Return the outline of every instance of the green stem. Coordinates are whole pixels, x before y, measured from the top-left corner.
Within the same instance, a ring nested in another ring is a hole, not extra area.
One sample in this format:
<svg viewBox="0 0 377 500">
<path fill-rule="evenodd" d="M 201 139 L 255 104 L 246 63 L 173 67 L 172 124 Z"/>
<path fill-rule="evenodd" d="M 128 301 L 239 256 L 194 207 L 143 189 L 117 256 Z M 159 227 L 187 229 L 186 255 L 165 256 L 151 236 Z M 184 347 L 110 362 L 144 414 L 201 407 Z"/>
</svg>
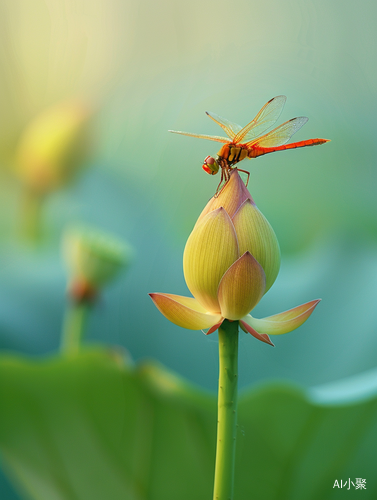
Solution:
<svg viewBox="0 0 377 500">
<path fill-rule="evenodd" d="M 41 227 L 42 211 L 44 196 L 30 189 L 26 188 L 24 189 L 21 210 L 21 225 L 20 229 L 21 237 L 24 241 L 34 244 L 38 243 L 41 239 L 42 233 Z"/>
<path fill-rule="evenodd" d="M 237 397 L 238 375 L 238 321 L 230 322 L 225 319 L 218 331 L 219 339 L 219 377 L 217 442 L 215 471 L 214 492 L 213 500 L 233 500 L 234 471 L 237 422 Z"/>
<path fill-rule="evenodd" d="M 88 313 L 90 307 L 87 301 L 75 301 L 68 305 L 64 321 L 61 343 L 61 353 L 68 355 L 77 355 L 80 351 L 82 339 L 84 334 Z"/>
</svg>

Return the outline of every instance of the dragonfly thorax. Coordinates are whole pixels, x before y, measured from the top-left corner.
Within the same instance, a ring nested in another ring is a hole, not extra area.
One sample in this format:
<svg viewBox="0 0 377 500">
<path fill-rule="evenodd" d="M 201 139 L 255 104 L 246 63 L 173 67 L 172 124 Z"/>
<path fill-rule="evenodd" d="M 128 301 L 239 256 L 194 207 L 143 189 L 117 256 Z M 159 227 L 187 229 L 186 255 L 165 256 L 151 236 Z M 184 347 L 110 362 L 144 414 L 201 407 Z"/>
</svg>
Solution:
<svg viewBox="0 0 377 500">
<path fill-rule="evenodd" d="M 218 154 L 219 157 L 227 161 L 229 166 L 233 165 L 239 162 L 248 157 L 249 150 L 246 145 L 238 144 L 236 145 L 231 143 L 229 144 L 225 144 L 220 150 Z"/>
</svg>

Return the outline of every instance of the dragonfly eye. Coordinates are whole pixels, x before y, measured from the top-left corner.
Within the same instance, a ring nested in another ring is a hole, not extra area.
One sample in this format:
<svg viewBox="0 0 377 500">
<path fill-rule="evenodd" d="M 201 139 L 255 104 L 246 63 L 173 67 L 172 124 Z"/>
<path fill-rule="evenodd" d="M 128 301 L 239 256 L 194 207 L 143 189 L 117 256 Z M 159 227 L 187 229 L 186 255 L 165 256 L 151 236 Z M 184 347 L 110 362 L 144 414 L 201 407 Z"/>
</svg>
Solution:
<svg viewBox="0 0 377 500">
<path fill-rule="evenodd" d="M 214 175 L 218 173 L 219 169 L 219 165 L 218 164 L 214 158 L 210 156 L 207 156 L 204 161 L 203 165 L 202 166 L 203 170 L 210 175 Z"/>
</svg>

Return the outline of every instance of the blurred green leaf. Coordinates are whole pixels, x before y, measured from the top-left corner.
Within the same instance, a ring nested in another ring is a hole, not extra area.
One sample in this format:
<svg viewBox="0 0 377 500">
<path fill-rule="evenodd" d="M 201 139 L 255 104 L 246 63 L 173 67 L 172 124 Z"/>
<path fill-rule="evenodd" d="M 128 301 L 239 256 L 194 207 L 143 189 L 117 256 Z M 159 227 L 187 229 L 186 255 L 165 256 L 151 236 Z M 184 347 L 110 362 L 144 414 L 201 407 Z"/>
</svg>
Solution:
<svg viewBox="0 0 377 500">
<path fill-rule="evenodd" d="M 145 500 L 205 500 L 211 498 L 214 463 L 216 420 L 216 402 L 213 396 L 193 388 L 159 366 L 149 362 L 134 369 L 116 350 L 99 350 L 86 351 L 78 357 L 69 359 L 54 358 L 37 361 L 3 355 L 0 359 L 0 447 L 6 462 L 30 498 L 46 500 Z M 354 383 L 348 397 L 343 383 L 342 403 L 336 402 L 336 388 L 308 393 L 285 384 L 271 384 L 243 394 L 240 400 L 235 499 L 289 499 L 322 500 L 338 498 L 339 490 L 333 488 L 335 479 L 367 478 L 367 489 L 362 493 L 364 500 L 375 498 L 376 484 L 372 484 L 376 459 L 377 417 L 377 375 L 373 371 L 368 384 L 363 378 L 358 388 Z M 362 390 L 365 384 L 369 387 L 367 395 Z M 363 398 L 356 403 L 360 389 Z M 346 493 L 353 499 L 353 490 Z"/>
<path fill-rule="evenodd" d="M 377 373 L 374 373 L 374 396 L 362 402 L 337 405 L 328 401 L 326 405 L 321 401 L 315 402 L 308 398 L 309 394 L 284 384 L 263 387 L 244 396 L 240 403 L 239 418 L 240 431 L 244 434 L 243 441 L 238 446 L 238 460 L 236 466 L 237 475 L 235 499 L 302 500 L 322 500 L 342 498 L 345 492 L 333 487 L 336 479 L 344 481 L 349 478 L 355 483 L 355 476 L 366 478 L 367 488 L 363 493 L 366 499 L 375 499 L 377 485 L 374 479 L 374 473 L 376 460 L 377 424 L 376 426 L 377 404 L 376 389 Z M 351 484 L 352 491 L 347 491 L 347 498 L 359 495 Z"/>
<path fill-rule="evenodd" d="M 185 389 L 172 378 L 157 370 L 159 376 L 156 387 L 153 381 L 153 374 L 133 370 L 125 365 L 117 353 L 93 351 L 74 359 L 53 359 L 38 363 L 18 358 L 2 358 L 1 363 L 1 393 L 0 440 L 4 457 L 15 474 L 32 498 L 51 500 L 64 499 L 120 499 L 171 498 L 190 499 L 194 490 L 200 499 L 211 495 L 211 480 L 214 458 L 213 449 L 215 438 L 215 407 L 214 398 L 207 403 L 206 397 L 193 393 L 193 400 L 185 396 Z"/>
</svg>

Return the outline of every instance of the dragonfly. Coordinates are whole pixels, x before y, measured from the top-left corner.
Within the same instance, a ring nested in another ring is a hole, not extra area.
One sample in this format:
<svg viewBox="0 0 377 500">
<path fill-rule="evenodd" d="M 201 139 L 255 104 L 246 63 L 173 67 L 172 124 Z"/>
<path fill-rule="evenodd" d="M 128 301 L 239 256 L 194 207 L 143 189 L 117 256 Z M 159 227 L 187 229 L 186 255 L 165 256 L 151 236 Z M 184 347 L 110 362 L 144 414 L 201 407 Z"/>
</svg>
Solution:
<svg viewBox="0 0 377 500">
<path fill-rule="evenodd" d="M 269 100 L 261 109 L 253 120 L 243 127 L 211 112 L 205 113 L 222 128 L 228 137 L 216 136 L 169 130 L 171 132 L 192 137 L 224 143 L 216 157 L 207 156 L 202 166 L 205 172 L 211 175 L 216 175 L 221 168 L 221 179 L 217 189 L 216 195 L 224 180 L 223 188 L 227 182 L 234 167 L 248 175 L 246 185 L 250 176 L 249 172 L 234 166 L 246 158 L 255 158 L 269 153 L 302 147 L 320 145 L 330 141 L 326 139 L 310 139 L 287 144 L 291 137 L 308 121 L 308 117 L 297 117 L 289 120 L 270 131 L 266 132 L 276 123 L 286 102 L 286 96 L 280 95 Z"/>
</svg>

